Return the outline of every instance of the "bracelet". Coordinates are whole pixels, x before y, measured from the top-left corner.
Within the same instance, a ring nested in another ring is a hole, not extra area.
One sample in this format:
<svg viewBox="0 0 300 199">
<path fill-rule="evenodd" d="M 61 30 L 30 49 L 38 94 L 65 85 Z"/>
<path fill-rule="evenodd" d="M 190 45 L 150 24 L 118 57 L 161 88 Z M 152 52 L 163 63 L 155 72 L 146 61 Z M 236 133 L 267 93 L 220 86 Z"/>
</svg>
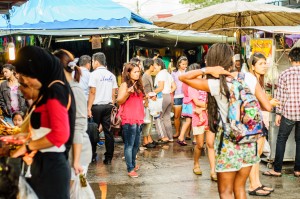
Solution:
<svg viewBox="0 0 300 199">
<path fill-rule="evenodd" d="M 202 71 L 202 75 L 205 76 L 206 74 L 206 68 L 201 68 L 200 70 Z"/>
<path fill-rule="evenodd" d="M 30 140 L 29 142 L 28 140 L 25 144 L 25 145 L 27 152 L 29 152 L 30 154 L 31 151 L 29 147 Z"/>
</svg>

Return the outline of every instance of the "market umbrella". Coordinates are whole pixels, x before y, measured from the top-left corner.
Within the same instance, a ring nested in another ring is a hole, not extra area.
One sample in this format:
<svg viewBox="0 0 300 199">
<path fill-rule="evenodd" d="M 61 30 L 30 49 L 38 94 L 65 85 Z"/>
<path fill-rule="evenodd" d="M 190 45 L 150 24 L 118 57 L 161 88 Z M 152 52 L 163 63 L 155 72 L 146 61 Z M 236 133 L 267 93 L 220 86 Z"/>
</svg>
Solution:
<svg viewBox="0 0 300 199">
<path fill-rule="evenodd" d="M 218 4 L 189 12 L 176 15 L 156 21 L 153 24 L 166 28 L 180 30 L 211 31 L 218 34 L 229 35 L 233 36 L 233 32 L 237 32 L 237 42 L 240 47 L 241 41 L 241 31 L 240 27 L 252 26 L 294 26 L 300 24 L 300 10 L 267 4 L 263 4 L 255 2 L 235 1 L 231 1 L 219 4 Z"/>
<path fill-rule="evenodd" d="M 185 13 L 176 15 L 166 18 L 155 21 L 155 25 L 170 29 L 183 30 L 208 31 L 211 30 L 237 27 L 254 26 L 292 26 L 300 24 L 300 10 L 293 9 L 284 7 L 267 4 L 263 4 L 255 2 L 235 1 L 231 1 L 211 6 Z"/>
</svg>

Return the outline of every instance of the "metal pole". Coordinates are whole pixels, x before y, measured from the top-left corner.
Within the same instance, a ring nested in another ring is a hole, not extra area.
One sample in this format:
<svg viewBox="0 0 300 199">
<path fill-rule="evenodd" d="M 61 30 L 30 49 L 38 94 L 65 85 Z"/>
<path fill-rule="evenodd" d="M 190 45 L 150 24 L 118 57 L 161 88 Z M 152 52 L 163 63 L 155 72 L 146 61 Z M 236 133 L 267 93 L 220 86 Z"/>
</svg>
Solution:
<svg viewBox="0 0 300 199">
<path fill-rule="evenodd" d="M 127 56 L 126 61 L 129 62 L 129 38 L 127 38 L 127 47 L 126 45 L 127 49 Z"/>
</svg>

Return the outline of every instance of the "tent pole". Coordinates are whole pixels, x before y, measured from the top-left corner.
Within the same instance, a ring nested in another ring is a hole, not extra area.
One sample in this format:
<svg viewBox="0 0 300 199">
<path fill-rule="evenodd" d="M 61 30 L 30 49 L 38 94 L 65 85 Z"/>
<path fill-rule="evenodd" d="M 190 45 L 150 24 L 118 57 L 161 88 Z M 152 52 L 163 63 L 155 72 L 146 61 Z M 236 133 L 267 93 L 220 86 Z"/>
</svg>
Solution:
<svg viewBox="0 0 300 199">
<path fill-rule="evenodd" d="M 127 52 L 126 61 L 129 62 L 129 37 L 127 40 L 127 46 L 126 44 L 127 50 L 126 49 Z"/>
<path fill-rule="evenodd" d="M 52 34 L 49 39 L 48 45 L 47 48 L 48 50 L 50 48 L 52 39 Z"/>
</svg>

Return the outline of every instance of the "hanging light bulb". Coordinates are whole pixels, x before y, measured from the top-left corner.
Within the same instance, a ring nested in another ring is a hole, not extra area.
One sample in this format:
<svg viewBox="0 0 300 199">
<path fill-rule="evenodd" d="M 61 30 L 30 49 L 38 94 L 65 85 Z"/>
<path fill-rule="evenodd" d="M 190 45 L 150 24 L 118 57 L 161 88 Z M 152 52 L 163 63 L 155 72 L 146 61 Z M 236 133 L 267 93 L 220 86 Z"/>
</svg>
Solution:
<svg viewBox="0 0 300 199">
<path fill-rule="evenodd" d="M 9 60 L 15 60 L 15 46 L 13 42 L 9 42 L 8 45 Z"/>
<path fill-rule="evenodd" d="M 111 44 L 111 39 L 109 38 L 107 43 L 109 47 Z"/>
<path fill-rule="evenodd" d="M 234 36 L 236 39 L 237 34 L 238 33 L 234 32 Z"/>
</svg>

